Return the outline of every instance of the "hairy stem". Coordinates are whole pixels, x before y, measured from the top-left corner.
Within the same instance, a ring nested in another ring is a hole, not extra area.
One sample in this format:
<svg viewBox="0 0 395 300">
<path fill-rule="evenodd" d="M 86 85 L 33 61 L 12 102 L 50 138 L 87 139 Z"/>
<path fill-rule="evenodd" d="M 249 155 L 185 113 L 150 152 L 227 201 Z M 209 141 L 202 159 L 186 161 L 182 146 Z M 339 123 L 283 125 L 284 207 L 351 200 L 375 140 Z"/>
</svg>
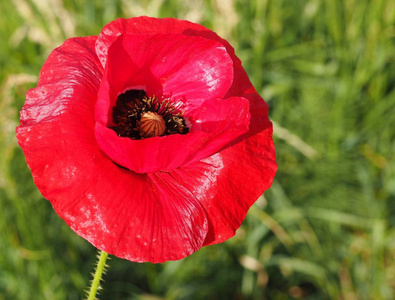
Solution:
<svg viewBox="0 0 395 300">
<path fill-rule="evenodd" d="M 98 256 L 98 260 L 99 259 L 97 263 L 95 272 L 94 277 L 92 281 L 87 300 L 92 300 L 96 299 L 96 294 L 99 287 L 103 272 L 104 272 L 106 266 L 106 262 L 108 255 L 105 251 L 100 251 Z"/>
</svg>

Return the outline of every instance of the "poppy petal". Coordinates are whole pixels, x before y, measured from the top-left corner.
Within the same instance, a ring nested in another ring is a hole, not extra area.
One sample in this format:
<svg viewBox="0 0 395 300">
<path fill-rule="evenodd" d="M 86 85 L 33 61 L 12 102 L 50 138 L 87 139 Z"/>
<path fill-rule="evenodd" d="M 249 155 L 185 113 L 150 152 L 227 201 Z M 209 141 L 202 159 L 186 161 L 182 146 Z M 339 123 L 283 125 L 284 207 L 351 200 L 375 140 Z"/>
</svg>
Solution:
<svg viewBox="0 0 395 300">
<path fill-rule="evenodd" d="M 216 192 L 214 197 L 201 202 L 205 209 L 208 216 L 209 224 L 209 231 L 204 245 L 216 244 L 225 241 L 234 235 L 244 219 L 249 208 L 271 185 L 277 169 L 274 147 L 272 139 L 272 125 L 267 121 L 265 130 L 235 145 L 224 150 L 219 153 L 221 157 L 224 167 L 218 178 L 214 188 Z"/>
<path fill-rule="evenodd" d="M 159 33 L 164 33 L 179 34 L 183 33 L 187 35 L 194 35 L 199 36 L 196 34 L 188 34 L 188 30 L 194 29 L 195 30 L 209 30 L 198 24 L 192 23 L 188 21 L 181 20 L 170 18 L 165 18 L 161 19 L 143 16 L 134 18 L 126 19 L 119 18 L 107 24 L 102 30 L 96 42 L 96 52 L 104 68 L 108 55 L 108 50 L 111 45 L 117 38 L 119 36 L 126 33 L 136 35 L 153 35 Z"/>
<path fill-rule="evenodd" d="M 92 47 L 95 42 L 97 37 L 93 36 L 84 38 L 75 38 L 67 40 L 63 45 L 55 49 L 48 58 L 41 71 L 39 77 L 38 88 L 30 90 L 27 96 L 27 100 L 21 112 L 21 125 L 28 125 L 41 122 L 48 122 L 57 117 L 63 114 L 65 110 L 72 109 L 80 104 L 72 101 L 76 87 L 83 93 L 80 97 L 87 97 L 87 94 L 96 93 L 99 86 L 103 70 Z M 95 102 L 95 96 L 89 96 Z M 62 102 L 57 99 L 64 99 Z M 42 88 L 45 84 L 47 88 Z M 81 119 L 82 123 L 85 120 Z"/>
<path fill-rule="evenodd" d="M 267 122 L 265 130 L 252 137 L 198 162 L 178 168 L 170 172 L 159 172 L 152 175 L 159 177 L 164 181 L 180 185 L 182 189 L 186 189 L 198 199 L 206 211 L 209 227 L 206 239 L 204 243 L 205 246 L 222 242 L 233 236 L 245 218 L 247 211 L 260 195 L 271 186 L 277 168 L 273 143 L 271 138 L 272 130 L 271 122 Z"/>
</svg>

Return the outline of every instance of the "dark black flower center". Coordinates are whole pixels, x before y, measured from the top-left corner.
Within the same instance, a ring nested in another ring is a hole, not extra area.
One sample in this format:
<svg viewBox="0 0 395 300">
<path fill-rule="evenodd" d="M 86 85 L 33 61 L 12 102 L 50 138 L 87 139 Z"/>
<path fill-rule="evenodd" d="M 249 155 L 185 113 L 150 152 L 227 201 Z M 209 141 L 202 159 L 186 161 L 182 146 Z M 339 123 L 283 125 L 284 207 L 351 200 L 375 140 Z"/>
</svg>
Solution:
<svg viewBox="0 0 395 300">
<path fill-rule="evenodd" d="M 186 124 L 184 119 L 178 109 L 171 103 L 169 99 L 159 99 L 155 97 L 148 97 L 144 90 L 129 90 L 124 93 L 119 95 L 112 112 L 112 116 L 115 126 L 111 127 L 119 136 L 126 137 L 137 140 L 151 137 L 175 134 L 185 134 L 190 131 Z"/>
</svg>

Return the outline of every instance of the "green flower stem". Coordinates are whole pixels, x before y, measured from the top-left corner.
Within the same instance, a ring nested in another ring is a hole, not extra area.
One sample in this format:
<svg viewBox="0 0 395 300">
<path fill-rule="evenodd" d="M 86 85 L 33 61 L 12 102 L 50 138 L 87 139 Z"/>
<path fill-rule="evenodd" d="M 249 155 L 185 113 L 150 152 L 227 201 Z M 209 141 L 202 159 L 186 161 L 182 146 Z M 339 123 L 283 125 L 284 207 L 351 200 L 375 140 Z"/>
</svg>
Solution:
<svg viewBox="0 0 395 300">
<path fill-rule="evenodd" d="M 88 297 L 87 300 L 92 300 L 96 299 L 96 294 L 99 287 L 101 278 L 104 270 L 106 266 L 106 262 L 108 255 L 105 251 L 100 251 L 99 259 L 97 263 L 96 270 L 93 278 Z"/>
</svg>

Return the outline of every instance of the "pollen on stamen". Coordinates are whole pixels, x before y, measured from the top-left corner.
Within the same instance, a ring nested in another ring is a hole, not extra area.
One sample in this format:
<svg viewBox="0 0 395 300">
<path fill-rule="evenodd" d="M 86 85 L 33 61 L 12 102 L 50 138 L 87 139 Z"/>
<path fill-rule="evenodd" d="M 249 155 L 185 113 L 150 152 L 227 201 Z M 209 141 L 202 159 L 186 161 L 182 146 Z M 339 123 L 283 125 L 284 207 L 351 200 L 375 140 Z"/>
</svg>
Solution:
<svg viewBox="0 0 395 300">
<path fill-rule="evenodd" d="M 111 127 L 119 136 L 134 139 L 142 139 L 157 136 L 176 134 L 185 134 L 190 131 L 179 109 L 179 105 L 171 102 L 170 99 L 159 99 L 156 97 L 148 97 L 144 90 L 129 90 L 118 96 L 117 100 L 112 112 L 113 122 L 115 126 Z"/>
</svg>

